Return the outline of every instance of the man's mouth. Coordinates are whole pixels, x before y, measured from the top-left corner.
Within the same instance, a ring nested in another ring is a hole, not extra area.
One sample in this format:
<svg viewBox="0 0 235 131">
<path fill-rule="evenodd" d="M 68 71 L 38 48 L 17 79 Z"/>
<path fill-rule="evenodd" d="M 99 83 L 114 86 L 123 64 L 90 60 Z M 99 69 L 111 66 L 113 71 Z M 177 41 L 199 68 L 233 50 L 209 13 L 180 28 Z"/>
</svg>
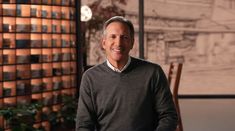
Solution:
<svg viewBox="0 0 235 131">
<path fill-rule="evenodd" d="M 117 53 L 120 53 L 124 50 L 121 48 L 112 48 L 112 52 L 113 51 Z"/>
</svg>

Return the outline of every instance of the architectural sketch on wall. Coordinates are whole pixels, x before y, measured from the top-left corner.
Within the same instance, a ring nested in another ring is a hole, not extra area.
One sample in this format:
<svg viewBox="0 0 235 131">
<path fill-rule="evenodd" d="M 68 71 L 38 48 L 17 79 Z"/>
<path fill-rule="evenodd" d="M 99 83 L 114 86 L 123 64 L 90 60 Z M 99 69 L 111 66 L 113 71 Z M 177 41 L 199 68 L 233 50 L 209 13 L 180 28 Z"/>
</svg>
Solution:
<svg viewBox="0 0 235 131">
<path fill-rule="evenodd" d="M 145 39 L 145 59 L 166 66 L 170 61 L 183 62 L 184 64 L 183 72 L 180 87 L 180 94 L 235 94 L 235 49 L 235 0 L 152 0 L 148 1 L 145 1 Z M 138 32 L 138 2 L 135 0 L 127 0 L 128 4 L 126 6 L 122 6 L 126 11 L 126 16 L 133 21 L 137 34 Z M 136 35 L 136 40 L 134 49 L 132 50 L 131 54 L 138 57 L 138 35 Z M 90 58 L 88 63 L 97 64 L 97 62 L 90 53 Z M 97 50 L 101 50 L 97 48 L 92 49 L 92 54 Z M 100 59 L 104 56 L 100 55 L 94 58 Z M 93 42 L 97 44 L 98 39 Z M 89 45 L 93 45 L 92 41 Z"/>
</svg>

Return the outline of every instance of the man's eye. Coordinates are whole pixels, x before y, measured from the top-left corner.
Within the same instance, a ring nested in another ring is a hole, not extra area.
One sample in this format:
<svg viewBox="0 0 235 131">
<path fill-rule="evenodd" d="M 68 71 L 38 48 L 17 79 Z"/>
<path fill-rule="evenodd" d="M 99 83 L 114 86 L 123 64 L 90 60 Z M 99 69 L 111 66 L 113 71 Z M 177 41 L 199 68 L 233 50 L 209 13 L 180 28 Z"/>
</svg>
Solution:
<svg viewBox="0 0 235 131">
<path fill-rule="evenodd" d="M 117 37 L 115 35 L 111 35 L 111 36 L 109 37 L 113 39 Z"/>
<path fill-rule="evenodd" d="M 120 37 L 124 40 L 128 40 L 129 38 L 129 36 L 128 35 L 124 35 Z"/>
<path fill-rule="evenodd" d="M 125 39 L 129 39 L 129 36 L 125 35 L 122 37 Z"/>
</svg>

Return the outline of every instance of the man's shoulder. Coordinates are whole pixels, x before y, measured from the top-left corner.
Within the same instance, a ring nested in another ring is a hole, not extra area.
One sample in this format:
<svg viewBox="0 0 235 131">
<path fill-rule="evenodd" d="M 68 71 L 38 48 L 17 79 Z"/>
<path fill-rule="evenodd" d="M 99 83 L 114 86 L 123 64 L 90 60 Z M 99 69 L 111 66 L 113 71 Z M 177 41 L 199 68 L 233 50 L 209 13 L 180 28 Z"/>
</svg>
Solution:
<svg viewBox="0 0 235 131">
<path fill-rule="evenodd" d="M 159 64 L 148 61 L 143 59 L 132 57 L 131 58 L 131 59 L 133 63 L 133 65 L 140 66 L 148 67 L 157 68 L 161 68 Z"/>
<path fill-rule="evenodd" d="M 92 66 L 91 66 L 82 74 L 86 75 L 90 75 L 89 74 L 95 75 L 95 74 L 103 72 L 103 71 L 105 67 L 105 62 L 103 62 L 103 63 Z"/>
<path fill-rule="evenodd" d="M 163 74 L 163 70 L 161 66 L 159 64 L 155 63 L 145 60 L 137 58 L 132 58 L 132 62 L 133 62 L 130 68 L 129 68 L 131 71 L 137 73 L 135 74 L 140 74 L 147 77 L 148 76 L 154 76 L 155 78 L 156 74 L 158 76 Z"/>
</svg>

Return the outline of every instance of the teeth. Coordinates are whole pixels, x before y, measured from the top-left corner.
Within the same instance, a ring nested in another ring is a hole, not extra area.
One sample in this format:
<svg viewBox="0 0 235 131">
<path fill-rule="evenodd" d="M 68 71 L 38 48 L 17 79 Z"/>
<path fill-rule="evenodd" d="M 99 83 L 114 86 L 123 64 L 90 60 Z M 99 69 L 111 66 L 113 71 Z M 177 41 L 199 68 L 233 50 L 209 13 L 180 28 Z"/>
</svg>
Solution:
<svg viewBox="0 0 235 131">
<path fill-rule="evenodd" d="M 116 48 L 112 50 L 117 51 L 119 52 L 123 50 L 120 48 Z"/>
</svg>

